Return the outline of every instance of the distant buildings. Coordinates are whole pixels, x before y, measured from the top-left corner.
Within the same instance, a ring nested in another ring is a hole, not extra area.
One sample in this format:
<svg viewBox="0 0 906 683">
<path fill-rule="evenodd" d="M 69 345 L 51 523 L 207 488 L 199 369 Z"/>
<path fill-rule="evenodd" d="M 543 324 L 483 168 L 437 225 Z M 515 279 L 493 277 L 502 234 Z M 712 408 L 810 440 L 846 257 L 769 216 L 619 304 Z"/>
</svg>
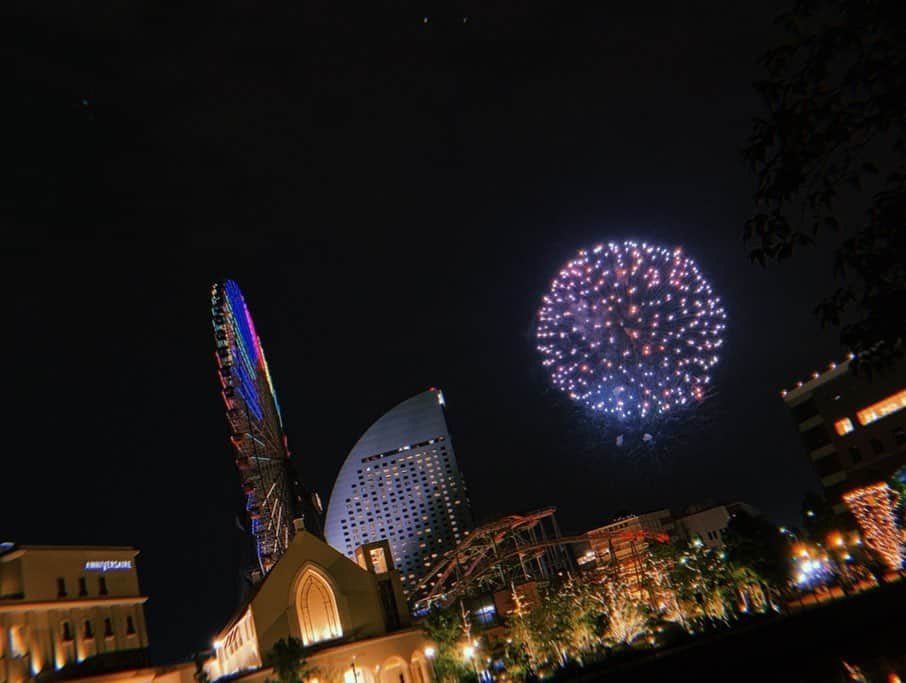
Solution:
<svg viewBox="0 0 906 683">
<path fill-rule="evenodd" d="M 465 537 L 472 525 L 472 516 L 464 479 L 458 467 L 444 412 L 444 397 L 439 389 L 431 389 L 402 402 L 371 425 L 357 442 L 341 467 L 330 498 L 325 525 L 325 537 L 329 544 L 353 560 L 358 546 L 383 539 L 388 539 L 395 564 L 400 571 L 404 587 L 413 586 L 439 557 Z"/>
<path fill-rule="evenodd" d="M 721 505 L 701 506 L 695 506 L 688 509 L 681 515 L 675 518 L 675 530 L 677 536 L 690 541 L 697 538 L 710 547 L 717 547 L 724 544 L 729 524 L 734 515 L 741 511 L 753 516 L 758 514 L 756 509 L 744 503 L 736 502 Z"/>
<path fill-rule="evenodd" d="M 826 496 L 836 514 L 847 510 L 841 496 L 848 491 L 887 480 L 906 463 L 906 360 L 900 360 L 890 371 L 868 375 L 852 373 L 849 360 L 838 365 L 833 363 L 824 373 L 814 373 L 811 379 L 782 392 L 808 456 L 820 479 Z"/>
<path fill-rule="evenodd" d="M 758 514 L 754 508 L 744 503 L 736 502 L 724 504 L 692 506 L 679 515 L 675 515 L 667 508 L 646 513 L 621 516 L 610 523 L 587 532 L 587 544 L 576 544 L 577 564 L 585 571 L 603 571 L 617 575 L 631 590 L 642 590 L 649 567 L 650 549 L 653 544 L 671 540 L 689 543 L 697 538 L 709 547 L 725 546 L 728 526 L 732 518 L 740 512 L 752 515 Z"/>
<path fill-rule="evenodd" d="M 20 546 L 8 544 L 0 547 L 0 682 L 13 683 L 53 675 L 63 677 L 147 665 L 148 638 L 143 610 L 146 599 L 140 592 L 135 561 L 138 551 L 130 547 L 60 546 Z"/>
<path fill-rule="evenodd" d="M 668 508 L 647 513 L 621 517 L 608 524 L 589 531 L 587 535 L 593 553 L 598 565 L 615 569 L 622 580 L 630 587 L 638 587 L 643 583 L 646 552 L 651 541 L 667 541 L 675 532 L 674 518 Z"/>
</svg>

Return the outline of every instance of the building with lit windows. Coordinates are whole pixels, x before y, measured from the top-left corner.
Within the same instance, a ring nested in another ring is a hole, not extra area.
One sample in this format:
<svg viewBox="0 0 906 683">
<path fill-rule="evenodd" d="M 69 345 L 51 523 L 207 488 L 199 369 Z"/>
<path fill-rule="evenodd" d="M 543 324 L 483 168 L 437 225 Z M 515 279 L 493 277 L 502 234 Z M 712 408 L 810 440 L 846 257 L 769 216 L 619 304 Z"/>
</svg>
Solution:
<svg viewBox="0 0 906 683">
<path fill-rule="evenodd" d="M 393 558 L 408 592 L 438 559 L 467 535 L 472 526 L 472 517 L 465 482 L 458 467 L 444 412 L 444 396 L 439 389 L 431 389 L 402 402 L 373 423 L 360 438 L 342 465 L 332 492 L 326 516 L 325 536 L 328 543 L 351 559 L 355 559 L 355 550 L 358 546 L 383 539 L 388 540 Z"/>
<path fill-rule="evenodd" d="M 843 500 L 844 494 L 855 489 L 885 481 L 906 464 L 906 359 L 900 359 L 892 368 L 879 372 L 855 374 L 850 369 L 850 359 L 840 364 L 832 364 L 823 372 L 815 372 L 809 380 L 800 382 L 793 388 L 781 392 L 809 458 L 820 479 L 827 499 L 837 514 L 848 509 Z"/>
<path fill-rule="evenodd" d="M 662 509 L 642 514 L 622 516 L 608 524 L 589 531 L 587 537 L 593 553 L 586 558 L 594 557 L 598 566 L 617 575 L 632 590 L 638 590 L 643 583 L 649 544 L 656 541 L 667 541 L 675 532 L 675 522 L 670 509 Z"/>
<path fill-rule="evenodd" d="M 307 680 L 311 683 L 430 683 L 433 679 L 428 657 L 434 653 L 421 628 L 412 626 L 399 579 L 387 541 L 366 544 L 356 549 L 357 561 L 352 561 L 299 525 L 285 552 L 252 594 L 214 639 L 214 655 L 204 666 L 211 681 L 226 677 L 233 681 L 260 683 L 273 679 L 273 671 L 267 665 L 267 655 L 278 641 L 295 638 L 302 642 L 306 664 L 315 671 Z"/>
<path fill-rule="evenodd" d="M 148 640 L 143 609 L 146 598 L 141 594 L 135 562 L 138 551 L 128 547 L 35 546 L 0 544 L 0 683 L 17 683 L 37 677 L 55 677 L 78 676 L 82 672 L 102 672 L 146 665 Z"/>
</svg>

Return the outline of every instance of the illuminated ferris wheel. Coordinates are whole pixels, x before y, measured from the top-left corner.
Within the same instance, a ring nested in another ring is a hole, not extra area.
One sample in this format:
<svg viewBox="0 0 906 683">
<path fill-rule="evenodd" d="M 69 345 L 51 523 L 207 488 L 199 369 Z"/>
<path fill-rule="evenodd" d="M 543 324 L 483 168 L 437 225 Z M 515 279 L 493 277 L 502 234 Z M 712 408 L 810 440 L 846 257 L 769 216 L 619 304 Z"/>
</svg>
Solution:
<svg viewBox="0 0 906 683">
<path fill-rule="evenodd" d="M 240 289 L 235 281 L 228 280 L 212 285 L 212 312 L 216 343 L 216 355 L 224 400 L 244 496 L 262 575 L 266 574 L 286 550 L 294 531 L 293 520 L 304 515 L 304 493 L 293 475 L 280 410 L 261 343 Z"/>
</svg>

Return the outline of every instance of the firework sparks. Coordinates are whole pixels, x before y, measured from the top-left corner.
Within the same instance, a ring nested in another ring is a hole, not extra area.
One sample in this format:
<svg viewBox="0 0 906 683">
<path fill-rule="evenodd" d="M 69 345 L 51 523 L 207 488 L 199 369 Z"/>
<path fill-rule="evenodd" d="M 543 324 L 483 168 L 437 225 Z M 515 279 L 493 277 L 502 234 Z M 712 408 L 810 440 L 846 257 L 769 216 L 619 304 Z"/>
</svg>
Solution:
<svg viewBox="0 0 906 683">
<path fill-rule="evenodd" d="M 705 398 L 711 371 L 718 361 L 726 317 L 726 311 L 693 261 L 678 248 L 673 250 L 648 244 L 627 241 L 599 245 L 589 250 L 581 250 L 555 277 L 538 313 L 537 346 L 553 385 L 577 402 L 597 412 L 624 419 L 651 418 L 694 405 Z"/>
</svg>

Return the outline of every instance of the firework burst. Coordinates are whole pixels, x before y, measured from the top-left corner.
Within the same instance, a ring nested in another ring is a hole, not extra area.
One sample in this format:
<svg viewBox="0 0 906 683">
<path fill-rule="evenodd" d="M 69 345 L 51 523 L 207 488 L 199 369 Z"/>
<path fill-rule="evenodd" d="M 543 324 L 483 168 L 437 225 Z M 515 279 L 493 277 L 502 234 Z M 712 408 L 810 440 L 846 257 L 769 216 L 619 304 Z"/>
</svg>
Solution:
<svg viewBox="0 0 906 683">
<path fill-rule="evenodd" d="M 627 420 L 657 418 L 700 403 L 707 396 L 711 370 L 718 360 L 726 318 L 725 308 L 693 261 L 678 248 L 672 250 L 642 242 L 625 241 L 598 245 L 588 250 L 581 250 L 555 277 L 539 311 L 536 331 L 537 347 L 553 385 L 575 401 L 591 410 Z"/>
</svg>

